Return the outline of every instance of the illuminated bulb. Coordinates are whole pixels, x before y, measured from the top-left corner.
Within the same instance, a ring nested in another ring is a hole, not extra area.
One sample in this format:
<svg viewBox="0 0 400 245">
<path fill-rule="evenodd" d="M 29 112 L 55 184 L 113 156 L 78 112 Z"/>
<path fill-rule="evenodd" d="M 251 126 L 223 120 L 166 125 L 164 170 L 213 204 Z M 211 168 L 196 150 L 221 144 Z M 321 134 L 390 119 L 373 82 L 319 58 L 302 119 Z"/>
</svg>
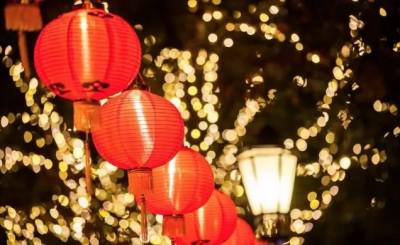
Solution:
<svg viewBox="0 0 400 245">
<path fill-rule="evenodd" d="M 387 16 L 387 13 L 385 9 L 381 7 L 379 10 L 379 12 L 380 16 L 385 17 Z"/>
<path fill-rule="evenodd" d="M 223 16 L 221 11 L 214 11 L 212 15 L 214 19 L 218 20 L 222 19 Z"/>
<path fill-rule="evenodd" d="M 295 46 L 296 50 L 301 51 L 305 48 L 304 47 L 302 43 L 298 42 L 298 44 L 297 42 Z"/>
<path fill-rule="evenodd" d="M 267 14 L 263 13 L 262 12 L 259 16 L 260 21 L 265 22 L 267 22 L 269 20 L 269 16 Z"/>
<path fill-rule="evenodd" d="M 223 42 L 223 45 L 226 47 L 232 47 L 234 43 L 232 39 L 230 38 L 225 38 Z"/>
<path fill-rule="evenodd" d="M 341 168 L 346 169 L 347 169 L 351 166 L 351 162 L 350 158 L 346 157 L 342 157 L 339 162 L 339 163 L 341 167 Z"/>
<path fill-rule="evenodd" d="M 256 33 L 256 29 L 253 27 L 249 27 L 247 30 L 247 34 L 250 35 L 254 35 Z"/>
<path fill-rule="evenodd" d="M 198 139 L 200 137 L 201 133 L 198 129 L 193 129 L 191 132 L 191 137 L 194 139 Z"/>
<path fill-rule="evenodd" d="M 307 142 L 303 139 L 298 139 L 296 142 L 296 146 L 299 151 L 305 151 L 307 148 Z"/>
<path fill-rule="evenodd" d="M 167 73 L 164 77 L 165 82 L 170 83 L 174 82 L 175 80 L 175 75 L 172 73 Z"/>
<path fill-rule="evenodd" d="M 320 58 L 318 54 L 312 54 L 311 59 L 312 62 L 316 64 L 320 62 Z"/>
<path fill-rule="evenodd" d="M 207 122 L 203 121 L 200 121 L 198 125 L 199 129 L 204 131 L 205 130 L 209 127 L 208 126 Z"/>
<path fill-rule="evenodd" d="M 83 208 L 87 208 L 89 205 L 88 199 L 85 197 L 79 197 L 78 201 L 79 205 Z"/>
<path fill-rule="evenodd" d="M 247 32 L 249 26 L 245 23 L 242 23 L 242 25 L 241 23 L 239 27 L 240 31 L 245 32 Z"/>
<path fill-rule="evenodd" d="M 54 225 L 53 227 L 54 233 L 58 234 L 59 236 L 62 232 L 62 227 L 59 225 Z"/>
<path fill-rule="evenodd" d="M 189 0 L 188 3 L 189 8 L 193 8 L 197 7 L 197 1 L 195 0 Z"/>
<path fill-rule="evenodd" d="M 269 9 L 269 12 L 274 15 L 278 14 L 279 12 L 279 8 L 275 5 L 271 5 Z"/>
<path fill-rule="evenodd" d="M 218 38 L 218 36 L 214 33 L 212 33 L 208 35 L 208 41 L 212 43 L 213 43 L 217 42 Z"/>
<path fill-rule="evenodd" d="M 196 86 L 190 86 L 188 89 L 188 94 L 192 96 L 196 95 L 198 91 Z"/>
<path fill-rule="evenodd" d="M 228 23 L 225 25 L 225 29 L 230 32 L 233 31 L 234 31 L 235 27 L 236 26 L 232 23 Z"/>
<path fill-rule="evenodd" d="M 210 123 L 214 123 L 218 121 L 219 116 L 217 112 L 215 111 L 210 111 L 207 116 L 207 119 Z"/>
<path fill-rule="evenodd" d="M 219 58 L 219 57 L 216 53 L 212 53 L 211 55 L 210 53 L 209 59 L 210 61 L 215 63 L 218 62 Z"/>
<path fill-rule="evenodd" d="M 292 34 L 291 35 L 291 41 L 295 43 L 299 41 L 300 39 L 298 35 L 299 34 L 294 33 Z"/>
</svg>

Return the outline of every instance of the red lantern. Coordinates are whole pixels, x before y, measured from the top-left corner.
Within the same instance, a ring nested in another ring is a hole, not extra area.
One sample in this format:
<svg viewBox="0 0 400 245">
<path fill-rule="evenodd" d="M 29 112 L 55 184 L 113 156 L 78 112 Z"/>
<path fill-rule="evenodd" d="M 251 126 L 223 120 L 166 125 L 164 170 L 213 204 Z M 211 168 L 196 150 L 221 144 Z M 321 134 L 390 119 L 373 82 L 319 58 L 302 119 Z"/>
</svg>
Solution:
<svg viewBox="0 0 400 245">
<path fill-rule="evenodd" d="M 177 244 L 199 244 L 203 243 L 211 245 L 219 245 L 226 241 L 233 232 L 236 226 L 237 215 L 236 214 L 236 208 L 234 203 L 227 195 L 215 190 L 214 191 L 207 203 L 196 211 L 188 214 L 184 215 L 185 223 L 185 234 L 183 237 L 174 239 Z"/>
<path fill-rule="evenodd" d="M 37 31 L 42 28 L 42 20 L 39 5 L 36 3 L 22 3 L 25 1 L 21 1 L 21 3 L 7 3 L 4 10 L 6 29 L 11 30 L 18 31 L 18 46 L 20 54 L 21 61 L 23 65 L 25 78 L 31 78 L 31 71 L 26 40 L 25 32 Z"/>
<path fill-rule="evenodd" d="M 173 104 L 164 98 L 146 91 L 133 89 L 126 91 L 115 97 L 109 99 L 109 101 L 99 108 L 99 125 L 92 130 L 92 135 L 96 148 L 102 157 L 117 167 L 128 170 L 139 169 L 151 169 L 162 165 L 166 163 L 174 157 L 178 150 L 182 148 L 184 132 L 184 124 L 180 114 Z"/>
<path fill-rule="evenodd" d="M 122 93 L 118 96 L 112 98 L 99 109 L 99 125 L 92 130 L 92 136 L 96 147 L 100 155 L 105 159 L 114 165 L 120 168 L 130 170 L 129 177 L 129 189 L 133 191 L 133 186 L 137 187 L 142 192 L 136 194 L 137 201 L 141 204 L 142 212 L 142 218 L 143 232 L 147 226 L 145 217 L 146 209 L 145 199 L 143 194 L 151 190 L 152 182 L 151 173 L 151 169 L 162 165 L 166 163 L 174 157 L 178 150 L 182 148 L 184 133 L 184 124 L 180 114 L 173 104 L 161 97 L 145 91 L 139 90 L 129 90 Z M 147 235 L 145 232 L 142 234 L 145 240 Z"/>
<path fill-rule="evenodd" d="M 57 95 L 70 100 L 77 100 L 96 101 L 104 98 L 126 89 L 138 73 L 141 60 L 141 52 L 140 43 L 137 36 L 128 23 L 118 16 L 106 12 L 100 9 L 93 8 L 85 3 L 83 8 L 75 10 L 62 15 L 45 26 L 41 32 L 36 43 L 34 55 L 35 67 L 39 77 L 45 85 Z"/>
<path fill-rule="evenodd" d="M 254 245 L 269 245 L 266 241 L 256 240 L 255 241 Z"/>
<path fill-rule="evenodd" d="M 214 188 L 213 173 L 211 168 L 205 158 L 199 153 L 189 148 L 182 148 L 171 161 L 166 164 L 152 170 L 153 184 L 152 190 L 144 194 L 147 202 L 147 208 L 149 212 L 164 215 L 163 224 L 163 233 L 168 236 L 173 237 L 183 234 L 184 229 L 183 214 L 195 211 L 206 203 L 211 195 Z M 137 197 L 141 191 L 139 186 L 131 185 L 133 194 L 134 192 Z"/>
<path fill-rule="evenodd" d="M 238 218 L 237 221 L 236 227 L 234 231 L 227 241 L 222 244 L 224 245 L 254 245 L 256 241 L 252 228 L 247 224 L 247 222 L 240 218 Z"/>
<path fill-rule="evenodd" d="M 39 77 L 46 86 L 58 96 L 74 101 L 74 125 L 77 130 L 89 132 L 96 122 L 95 118 L 98 107 L 97 101 L 126 89 L 138 73 L 141 60 L 141 53 L 140 42 L 136 34 L 129 24 L 120 17 L 95 8 L 85 1 L 81 8 L 62 15 L 45 26 L 37 40 L 34 53 L 35 68 Z M 87 150 L 85 155 L 87 156 L 85 169 L 87 190 L 90 195 L 92 193 L 91 180 L 91 169 L 90 154 Z M 88 145 L 88 136 L 85 143 Z M 90 148 L 85 145 L 85 149 Z"/>
</svg>

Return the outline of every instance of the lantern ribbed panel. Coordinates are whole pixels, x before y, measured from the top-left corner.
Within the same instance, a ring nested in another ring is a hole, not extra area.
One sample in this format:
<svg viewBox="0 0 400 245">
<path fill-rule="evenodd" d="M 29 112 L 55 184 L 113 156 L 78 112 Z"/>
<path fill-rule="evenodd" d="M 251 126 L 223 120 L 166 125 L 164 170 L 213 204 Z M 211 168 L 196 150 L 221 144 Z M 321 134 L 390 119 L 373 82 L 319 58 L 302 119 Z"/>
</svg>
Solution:
<svg viewBox="0 0 400 245">
<path fill-rule="evenodd" d="M 182 148 L 173 159 L 166 164 L 152 170 L 153 182 L 153 188 L 151 192 L 145 194 L 147 202 L 147 208 L 149 212 L 157 214 L 169 215 L 182 214 L 192 212 L 205 204 L 211 195 L 214 188 L 213 174 L 211 168 L 206 160 L 200 153 L 188 148 Z"/>
<path fill-rule="evenodd" d="M 227 241 L 222 244 L 225 245 L 253 245 L 256 241 L 255 236 L 252 229 L 247 223 L 247 222 L 240 218 L 237 219 L 236 227 L 234 231 Z"/>
<path fill-rule="evenodd" d="M 176 239 L 177 244 L 192 244 L 196 242 L 203 241 L 203 242 L 208 241 L 210 245 L 219 245 L 226 241 L 233 232 L 236 226 L 237 215 L 236 214 L 236 207 L 232 200 L 226 195 L 218 191 L 214 190 L 213 193 L 207 203 L 197 211 L 184 215 L 185 221 L 185 229 L 186 233 L 184 237 Z"/>
<path fill-rule="evenodd" d="M 101 156 L 108 161 L 118 167 L 123 169 L 154 168 L 166 163 L 175 156 L 178 150 L 182 148 L 184 133 L 184 124 L 180 114 L 173 104 L 164 98 L 148 92 L 140 90 L 128 90 L 115 97 L 111 98 L 107 103 L 100 107 L 99 112 L 100 122 L 97 127 L 93 128 L 92 135 L 95 146 Z"/>
<path fill-rule="evenodd" d="M 99 100 L 126 89 L 138 73 L 141 60 L 141 53 L 140 42 L 136 34 L 129 24 L 118 16 L 106 13 L 99 9 L 79 9 L 62 15 L 48 24 L 41 32 L 36 43 L 34 55 L 35 66 L 38 76 L 47 87 L 59 96 L 72 100 Z"/>
</svg>

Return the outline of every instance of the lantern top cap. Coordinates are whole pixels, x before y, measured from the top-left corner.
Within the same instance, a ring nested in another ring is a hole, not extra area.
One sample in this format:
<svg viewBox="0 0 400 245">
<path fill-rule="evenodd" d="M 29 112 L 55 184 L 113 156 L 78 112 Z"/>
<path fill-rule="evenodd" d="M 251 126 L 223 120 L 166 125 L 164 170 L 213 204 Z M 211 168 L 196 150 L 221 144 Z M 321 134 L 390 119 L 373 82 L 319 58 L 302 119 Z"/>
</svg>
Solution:
<svg viewBox="0 0 400 245">
<path fill-rule="evenodd" d="M 280 155 L 293 156 L 295 157 L 290 151 L 281 147 L 277 145 L 254 145 L 256 146 L 246 147 L 237 157 L 239 161 L 245 159 L 252 157 L 259 156 L 272 155 Z"/>
<path fill-rule="evenodd" d="M 85 9 L 88 10 L 93 9 L 106 11 L 107 12 L 104 5 L 100 3 L 89 1 L 76 1 L 73 6 L 73 10 Z"/>
</svg>

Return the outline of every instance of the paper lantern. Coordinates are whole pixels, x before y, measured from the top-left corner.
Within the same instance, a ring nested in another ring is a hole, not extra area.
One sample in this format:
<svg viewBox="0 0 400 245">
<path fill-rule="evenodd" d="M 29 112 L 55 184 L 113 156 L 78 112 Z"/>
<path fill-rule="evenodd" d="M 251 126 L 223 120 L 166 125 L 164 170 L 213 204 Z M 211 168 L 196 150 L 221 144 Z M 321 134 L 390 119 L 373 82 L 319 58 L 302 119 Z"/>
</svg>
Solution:
<svg viewBox="0 0 400 245">
<path fill-rule="evenodd" d="M 179 112 L 172 103 L 162 97 L 149 92 L 135 89 L 126 91 L 117 96 L 112 98 L 99 109 L 99 125 L 92 130 L 92 135 L 96 148 L 101 156 L 112 164 L 120 168 L 128 170 L 141 169 L 151 169 L 165 164 L 174 157 L 177 152 L 183 147 L 184 128 L 184 124 Z"/>
<path fill-rule="evenodd" d="M 247 223 L 247 222 L 240 218 L 237 219 L 236 227 L 234 231 L 227 241 L 224 242 L 223 245 L 254 245 L 256 241 L 255 236 L 252 229 Z"/>
<path fill-rule="evenodd" d="M 147 210 L 151 213 L 164 215 L 163 222 L 163 234 L 171 237 L 175 237 L 182 234 L 184 230 L 183 218 L 183 214 L 195 211 L 206 203 L 212 193 L 214 188 L 213 173 L 211 168 L 205 158 L 199 153 L 189 148 L 182 148 L 173 159 L 166 164 L 152 170 L 152 175 L 153 179 L 152 186 L 152 190 L 144 194 L 147 202 Z M 141 191 L 137 185 L 130 185 L 132 188 L 131 192 L 138 196 Z"/>
<path fill-rule="evenodd" d="M 36 3 L 22 3 L 23 1 L 20 3 L 10 3 L 6 4 L 4 11 L 5 17 L 5 21 L 6 29 L 9 30 L 18 31 L 18 46 L 20 54 L 21 61 L 23 65 L 24 69 L 24 74 L 26 78 L 31 78 L 31 69 L 30 65 L 27 45 L 25 32 L 39 31 L 42 27 L 42 20 L 39 5 Z"/>
<path fill-rule="evenodd" d="M 141 61 L 141 53 L 140 42 L 136 34 L 127 22 L 118 16 L 108 13 L 101 9 L 95 8 L 86 0 L 81 8 L 75 10 L 62 15 L 45 26 L 37 39 L 34 52 L 34 61 L 37 74 L 46 87 L 59 96 L 74 101 L 74 125 L 77 130 L 89 132 L 95 122 L 94 118 L 98 108 L 98 100 L 106 98 L 127 88 L 138 73 Z M 91 194 L 91 160 L 87 157 L 86 164 L 86 180 L 88 193 Z M 89 155 L 90 151 L 86 151 L 84 155 Z"/>
<path fill-rule="evenodd" d="M 143 239 L 146 240 L 147 234 L 145 231 L 147 227 L 145 215 L 146 215 L 146 201 L 143 193 L 150 191 L 152 186 L 151 169 L 165 164 L 174 157 L 177 152 L 183 147 L 184 128 L 184 124 L 180 114 L 173 104 L 162 97 L 153 94 L 149 92 L 135 89 L 126 91 L 117 96 L 112 98 L 99 109 L 99 123 L 97 127 L 93 128 L 92 135 L 95 146 L 101 156 L 112 164 L 123 169 L 130 170 L 129 175 L 129 189 L 132 190 L 134 185 L 142 193 L 136 193 L 135 198 L 140 205 L 142 210 L 142 223 Z"/>
<path fill-rule="evenodd" d="M 218 191 L 214 190 L 213 193 L 207 203 L 196 211 L 188 214 L 184 215 L 185 225 L 185 235 L 182 237 L 174 239 L 175 244 L 198 244 L 219 245 L 226 241 L 233 232 L 236 226 L 237 215 L 236 214 L 236 208 L 234 202 L 226 195 Z"/>
<path fill-rule="evenodd" d="M 35 66 L 38 76 L 45 85 L 57 95 L 70 100 L 96 101 L 110 96 L 127 88 L 138 73 L 141 60 L 141 51 L 139 39 L 129 24 L 118 16 L 108 13 L 101 9 L 94 8 L 89 4 L 84 4 L 82 8 L 63 14 L 45 26 L 37 40 L 34 55 Z"/>
</svg>

